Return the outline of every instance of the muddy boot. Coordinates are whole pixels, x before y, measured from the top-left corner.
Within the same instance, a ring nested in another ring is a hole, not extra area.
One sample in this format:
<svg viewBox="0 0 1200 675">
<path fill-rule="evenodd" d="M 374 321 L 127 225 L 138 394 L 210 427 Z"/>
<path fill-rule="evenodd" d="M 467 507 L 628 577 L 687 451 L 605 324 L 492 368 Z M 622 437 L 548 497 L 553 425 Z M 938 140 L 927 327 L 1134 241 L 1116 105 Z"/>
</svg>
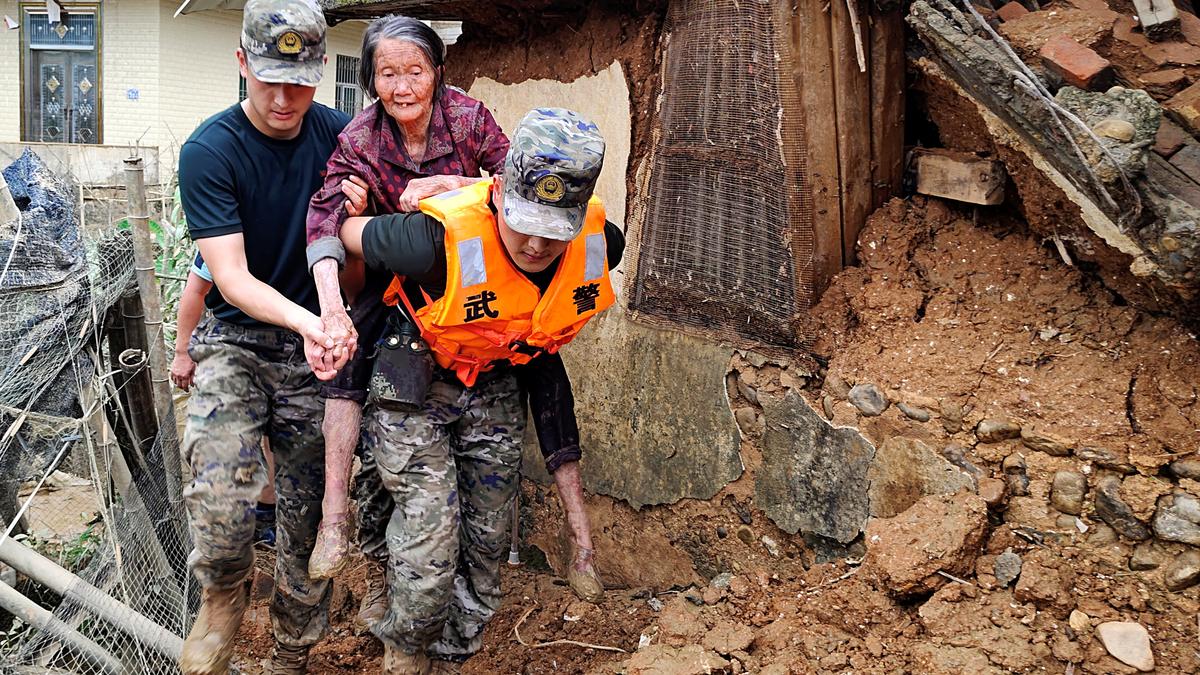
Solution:
<svg viewBox="0 0 1200 675">
<path fill-rule="evenodd" d="M 603 600 L 603 587 L 594 568 L 594 551 L 590 549 L 578 548 L 567 571 L 567 581 L 569 586 L 576 595 L 586 602 L 598 603 Z"/>
<path fill-rule="evenodd" d="M 355 623 L 360 632 L 368 630 L 376 623 L 383 619 L 388 607 L 387 601 L 388 593 L 385 567 L 379 562 L 368 558 L 366 566 L 367 587 L 363 596 Z"/>
<path fill-rule="evenodd" d="M 239 584 L 231 589 L 204 589 L 202 595 L 202 607 L 183 647 L 179 662 L 180 670 L 186 675 L 226 675 L 233 652 L 233 640 L 248 604 L 248 590 L 246 584 Z"/>
<path fill-rule="evenodd" d="M 462 664 L 458 662 L 439 659 L 433 659 L 431 663 L 430 675 L 459 675 L 462 670 Z"/>
<path fill-rule="evenodd" d="M 344 569 L 349 557 L 350 547 L 351 521 L 347 513 L 339 516 L 324 518 L 319 525 L 315 544 L 308 565 L 309 576 L 315 580 L 330 579 Z"/>
<path fill-rule="evenodd" d="M 307 671 L 308 656 L 310 647 L 306 646 L 296 647 L 284 645 L 277 642 L 272 651 L 271 658 L 265 670 L 263 675 L 304 675 Z"/>
<path fill-rule="evenodd" d="M 413 654 L 409 654 L 399 649 L 385 645 L 382 671 L 383 675 L 429 675 L 431 665 L 429 657 L 420 651 Z"/>
</svg>

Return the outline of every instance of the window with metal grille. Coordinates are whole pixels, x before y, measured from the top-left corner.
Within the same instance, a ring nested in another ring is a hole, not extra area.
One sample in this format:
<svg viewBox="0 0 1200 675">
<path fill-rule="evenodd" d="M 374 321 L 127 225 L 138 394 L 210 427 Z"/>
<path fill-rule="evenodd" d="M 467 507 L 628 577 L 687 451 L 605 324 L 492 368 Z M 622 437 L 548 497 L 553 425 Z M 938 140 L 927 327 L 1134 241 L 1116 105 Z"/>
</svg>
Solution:
<svg viewBox="0 0 1200 675">
<path fill-rule="evenodd" d="M 662 97 L 649 188 L 650 198 L 641 209 L 641 242 L 629 306 L 649 322 L 689 328 L 735 342 L 798 348 L 810 339 L 806 318 L 811 290 L 812 233 L 809 185 L 800 151 L 788 130 L 782 97 L 792 95 L 782 86 L 777 41 L 782 39 L 777 9 L 791 6 L 789 0 L 749 3 L 714 3 L 707 0 L 677 0 L 669 5 Z"/>
<path fill-rule="evenodd" d="M 336 61 L 335 97 L 337 109 L 351 116 L 355 115 L 362 110 L 363 104 L 362 92 L 357 83 L 357 77 L 360 61 L 359 57 L 355 57 L 338 54 Z"/>
</svg>

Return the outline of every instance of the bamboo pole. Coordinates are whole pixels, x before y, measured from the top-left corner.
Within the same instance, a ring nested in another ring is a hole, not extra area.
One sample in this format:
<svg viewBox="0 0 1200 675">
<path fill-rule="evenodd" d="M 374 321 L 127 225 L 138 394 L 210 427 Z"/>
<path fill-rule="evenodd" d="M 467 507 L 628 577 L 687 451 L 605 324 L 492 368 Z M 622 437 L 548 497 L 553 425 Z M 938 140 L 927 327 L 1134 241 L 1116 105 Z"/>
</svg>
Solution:
<svg viewBox="0 0 1200 675">
<path fill-rule="evenodd" d="M 39 554 L 27 546 L 10 538 L 0 539 L 0 562 L 5 562 L 27 576 L 48 587 L 57 594 L 75 601 L 109 623 L 165 657 L 177 662 L 184 642 L 181 638 L 127 605 L 121 602 Z"/>
<path fill-rule="evenodd" d="M 27 623 L 63 642 L 67 643 L 83 658 L 102 672 L 117 675 L 124 672 L 124 668 L 118 660 L 94 642 L 54 616 L 50 611 L 38 605 L 4 582 L 0 580 L 0 606 Z"/>
<path fill-rule="evenodd" d="M 129 210 L 128 218 L 133 235 L 135 266 L 144 314 L 144 323 L 147 339 L 147 349 L 157 417 L 160 422 L 173 419 L 173 401 L 168 377 L 169 371 L 162 325 L 161 301 L 155 271 L 154 244 L 150 236 L 143 162 L 142 157 L 132 157 L 125 160 Z M 181 467 L 179 453 L 166 449 L 163 454 L 167 493 L 171 504 L 178 504 L 181 500 Z"/>
</svg>

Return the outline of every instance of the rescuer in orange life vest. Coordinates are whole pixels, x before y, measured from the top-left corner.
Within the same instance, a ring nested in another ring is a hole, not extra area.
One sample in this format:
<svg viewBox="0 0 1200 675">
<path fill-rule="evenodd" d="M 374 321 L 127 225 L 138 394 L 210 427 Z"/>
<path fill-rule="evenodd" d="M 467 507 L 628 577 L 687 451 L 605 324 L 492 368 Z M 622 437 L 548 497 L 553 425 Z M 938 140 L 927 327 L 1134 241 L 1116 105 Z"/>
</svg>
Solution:
<svg viewBox="0 0 1200 675">
<path fill-rule="evenodd" d="M 395 499 L 395 508 L 387 531 L 389 611 L 372 629 L 385 645 L 384 673 L 452 672 L 481 646 L 483 629 L 500 604 L 499 567 L 507 536 L 507 519 L 517 491 L 525 415 L 520 392 L 527 392 L 541 449 L 571 520 L 576 547 L 568 581 L 596 601 L 603 589 L 595 575 L 578 466 L 580 450 L 570 382 L 558 351 L 592 318 L 615 301 L 608 271 L 619 263 L 625 244 L 621 230 L 605 220 L 604 206 L 592 194 L 603 163 L 604 143 L 597 126 L 573 111 L 549 108 L 530 111 L 515 131 L 502 175 L 421 201 L 419 213 L 348 219 L 340 234 L 348 252 L 397 275 L 384 300 L 395 307 L 371 379 L 364 442 L 372 444 L 383 483 Z"/>
</svg>

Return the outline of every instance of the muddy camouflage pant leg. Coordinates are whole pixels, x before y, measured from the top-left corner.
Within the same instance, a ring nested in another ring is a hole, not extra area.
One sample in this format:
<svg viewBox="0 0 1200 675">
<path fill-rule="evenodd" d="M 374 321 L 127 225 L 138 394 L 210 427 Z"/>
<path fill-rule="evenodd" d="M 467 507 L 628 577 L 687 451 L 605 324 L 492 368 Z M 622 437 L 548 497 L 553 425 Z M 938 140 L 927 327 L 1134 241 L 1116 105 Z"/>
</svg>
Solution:
<svg viewBox="0 0 1200 675">
<path fill-rule="evenodd" d="M 195 478 L 184 494 L 195 548 L 188 559 L 202 586 L 232 587 L 247 580 L 252 568 L 255 505 L 268 477 L 260 441 L 267 434 L 276 457 L 277 525 L 279 540 L 277 546 L 276 589 L 271 611 L 276 637 L 285 644 L 314 644 L 327 629 L 328 582 L 312 582 L 307 575 L 307 560 L 313 546 L 323 484 L 323 440 L 320 431 L 323 407 L 318 397 L 315 377 L 308 370 L 298 337 L 281 330 L 249 330 L 211 320 L 201 326 L 190 352 L 197 363 L 194 392 L 189 400 L 184 449 Z"/>
<path fill-rule="evenodd" d="M 359 546 L 364 556 L 382 564 L 386 564 L 387 550 L 386 530 L 392 514 L 394 503 L 391 495 L 383 485 L 376 463 L 371 445 L 361 439 L 357 449 L 361 465 L 354 482 L 353 495 L 358 511 L 358 534 Z"/>
<path fill-rule="evenodd" d="M 524 418 L 515 380 L 510 376 L 500 376 L 467 389 L 447 376 L 435 380 L 422 413 L 409 414 L 373 409 L 367 437 L 374 451 L 384 484 L 392 494 L 397 505 L 388 529 L 390 612 L 377 629 L 377 635 L 410 652 L 427 648 L 431 654 L 461 658 L 476 652 L 480 646 L 482 630 L 500 603 L 499 566 L 508 538 L 506 524 L 517 485 Z"/>
</svg>

